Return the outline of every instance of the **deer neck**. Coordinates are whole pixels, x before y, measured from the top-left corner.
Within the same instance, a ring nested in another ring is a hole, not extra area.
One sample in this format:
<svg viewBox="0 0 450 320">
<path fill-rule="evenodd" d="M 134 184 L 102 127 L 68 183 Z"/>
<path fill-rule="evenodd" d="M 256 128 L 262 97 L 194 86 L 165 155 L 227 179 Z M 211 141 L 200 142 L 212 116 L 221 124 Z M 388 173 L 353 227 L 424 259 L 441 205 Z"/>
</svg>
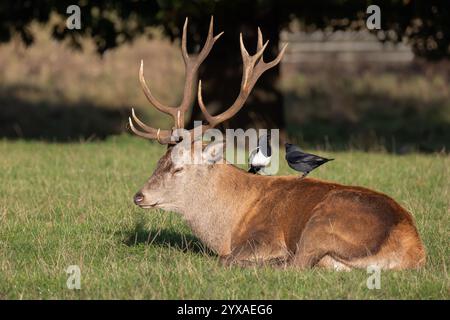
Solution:
<svg viewBox="0 0 450 320">
<path fill-rule="evenodd" d="M 195 188 L 188 188 L 194 192 L 186 193 L 182 202 L 184 202 L 179 211 L 193 231 L 195 235 L 211 249 L 220 255 L 226 255 L 230 253 L 231 249 L 231 239 L 232 233 L 236 225 L 250 208 L 253 198 L 258 196 L 253 192 L 249 193 L 249 187 L 251 184 L 250 177 L 243 171 L 229 164 L 214 165 L 215 166 L 208 175 L 202 176 L 195 184 Z"/>
</svg>

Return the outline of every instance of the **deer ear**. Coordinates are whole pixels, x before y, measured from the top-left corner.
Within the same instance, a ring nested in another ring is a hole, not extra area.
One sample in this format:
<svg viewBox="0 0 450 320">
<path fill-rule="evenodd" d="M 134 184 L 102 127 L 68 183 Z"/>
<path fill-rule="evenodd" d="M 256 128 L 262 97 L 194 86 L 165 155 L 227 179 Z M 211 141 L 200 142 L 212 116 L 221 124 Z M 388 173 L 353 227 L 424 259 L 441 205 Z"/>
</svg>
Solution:
<svg viewBox="0 0 450 320">
<path fill-rule="evenodd" d="M 222 141 L 214 142 L 210 143 L 203 149 L 202 156 L 203 163 L 210 164 L 223 163 L 224 161 L 224 144 Z"/>
</svg>

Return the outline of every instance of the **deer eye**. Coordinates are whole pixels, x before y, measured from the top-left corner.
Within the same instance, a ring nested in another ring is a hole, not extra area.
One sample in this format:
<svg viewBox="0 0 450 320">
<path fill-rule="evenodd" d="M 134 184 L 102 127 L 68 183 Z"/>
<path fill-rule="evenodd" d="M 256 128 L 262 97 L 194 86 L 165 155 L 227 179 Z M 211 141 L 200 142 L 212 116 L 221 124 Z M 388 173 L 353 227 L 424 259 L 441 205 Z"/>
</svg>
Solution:
<svg viewBox="0 0 450 320">
<path fill-rule="evenodd" d="M 182 166 L 181 168 L 177 168 L 172 171 L 172 174 L 176 174 L 182 172 L 183 170 Z"/>
</svg>

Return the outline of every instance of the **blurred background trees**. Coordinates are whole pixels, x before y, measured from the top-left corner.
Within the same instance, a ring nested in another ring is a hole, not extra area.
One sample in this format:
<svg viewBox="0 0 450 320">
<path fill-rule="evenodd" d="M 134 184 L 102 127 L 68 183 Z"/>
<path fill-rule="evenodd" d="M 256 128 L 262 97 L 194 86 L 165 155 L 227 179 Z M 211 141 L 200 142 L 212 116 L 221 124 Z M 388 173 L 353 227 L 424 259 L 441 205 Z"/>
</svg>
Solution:
<svg viewBox="0 0 450 320">
<path fill-rule="evenodd" d="M 177 0 L 157 1 L 57 1 L 50 1 L 24 1 L 4 2 L 0 3 L 0 41 L 5 42 L 17 39 L 27 45 L 32 45 L 36 34 L 32 25 L 37 22 L 44 25 L 53 38 L 64 42 L 77 49 L 83 49 L 87 39 L 91 39 L 95 49 L 101 56 L 112 49 L 132 43 L 141 36 L 155 38 L 155 29 L 173 41 L 179 39 L 184 18 L 189 16 L 188 43 L 190 52 L 195 52 L 205 39 L 210 14 L 215 16 L 215 32 L 225 31 L 224 36 L 217 43 L 200 71 L 200 76 L 204 81 L 204 97 L 212 113 L 217 113 L 224 109 L 234 100 L 239 88 L 241 73 L 241 60 L 237 36 L 242 32 L 248 48 L 255 49 L 257 25 L 261 27 L 264 37 L 270 40 L 265 56 L 266 61 L 272 58 L 278 53 L 281 30 L 288 30 L 294 22 L 304 31 L 324 30 L 328 32 L 339 30 L 366 30 L 366 9 L 371 4 L 380 5 L 382 30 L 374 32 L 380 42 L 405 42 L 410 45 L 416 57 L 428 61 L 438 61 L 450 58 L 450 11 L 446 1 L 411 1 L 405 0 L 375 1 L 337 0 L 329 1 L 267 0 L 245 1 L 206 0 L 188 1 Z M 284 110 L 283 98 L 290 95 L 281 93 L 280 76 L 280 67 L 268 71 L 259 81 L 245 108 L 225 126 L 233 128 L 262 127 L 287 129 L 286 119 L 290 117 L 289 110 Z M 322 137 L 328 135 L 342 135 L 344 140 L 351 134 L 339 132 L 349 126 L 344 122 L 328 130 L 316 125 L 320 122 L 310 122 L 314 127 L 305 126 L 298 139 L 312 140 L 314 130 Z M 82 29 L 78 30 L 66 29 L 67 7 L 73 4 L 80 5 Z M 179 72 L 174 74 L 163 74 L 175 83 L 183 80 Z M 193 118 L 200 118 L 199 109 L 194 108 Z M 137 67 L 136 61 L 127 61 L 129 68 Z M 338 86 L 331 86 L 328 90 L 343 90 Z M 439 133 L 433 132 L 427 140 L 431 140 Z M 439 124 L 439 130 L 445 130 L 448 126 Z M 386 135 L 396 135 L 397 131 L 393 130 Z M 298 88 L 306 88 L 302 83 L 297 83 Z M 146 69 L 146 74 L 152 73 L 151 69 Z M 292 82 L 285 87 L 292 89 Z M 296 111 L 303 113 L 303 106 Z M 331 83 L 337 79 L 328 79 Z M 297 99 L 296 103 L 305 101 Z"/>
</svg>

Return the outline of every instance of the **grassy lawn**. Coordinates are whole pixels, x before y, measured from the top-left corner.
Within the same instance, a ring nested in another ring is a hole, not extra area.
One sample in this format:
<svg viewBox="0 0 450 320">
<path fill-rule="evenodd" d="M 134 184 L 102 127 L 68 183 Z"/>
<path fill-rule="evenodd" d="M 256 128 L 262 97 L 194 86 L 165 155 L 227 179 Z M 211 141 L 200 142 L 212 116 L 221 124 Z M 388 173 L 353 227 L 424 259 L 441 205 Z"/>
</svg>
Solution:
<svg viewBox="0 0 450 320">
<path fill-rule="evenodd" d="M 107 141 L 81 144 L 51 144 L 42 142 L 0 141 L 0 298 L 5 299 L 85 299 L 223 298 L 290 299 L 356 299 L 391 298 L 412 299 L 450 298 L 449 266 L 450 156 L 413 154 L 397 156 L 384 153 L 340 152 L 320 152 L 338 159 L 316 171 L 311 176 L 348 184 L 362 185 L 387 193 L 396 199 L 413 214 L 428 252 L 427 266 L 420 271 L 382 272 L 380 290 L 370 290 L 366 288 L 367 271 L 337 272 L 314 270 L 301 272 L 251 268 L 247 269 L 220 267 L 217 257 L 205 249 L 176 214 L 159 211 L 145 211 L 132 204 L 132 197 L 151 174 L 157 160 L 164 152 L 164 147 L 127 136 L 120 136 Z M 69 265 L 79 265 L 81 269 L 81 290 L 69 290 L 66 286 L 67 275 L 65 271 Z M 284 165 L 279 174 L 293 174 Z"/>
</svg>

